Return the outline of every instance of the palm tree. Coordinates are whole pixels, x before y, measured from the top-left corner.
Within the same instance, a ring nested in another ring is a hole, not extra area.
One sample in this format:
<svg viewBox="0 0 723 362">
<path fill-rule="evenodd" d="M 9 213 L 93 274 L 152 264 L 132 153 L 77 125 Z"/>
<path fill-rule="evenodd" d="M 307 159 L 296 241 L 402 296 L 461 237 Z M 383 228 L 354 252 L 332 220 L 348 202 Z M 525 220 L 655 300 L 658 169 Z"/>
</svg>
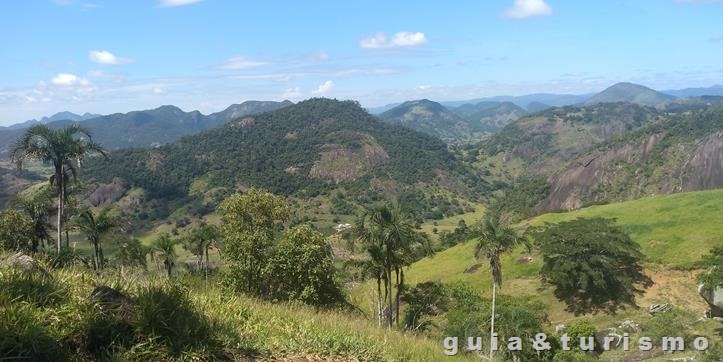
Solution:
<svg viewBox="0 0 723 362">
<path fill-rule="evenodd" d="M 56 131 L 45 125 L 38 125 L 27 129 L 23 135 L 12 148 L 12 158 L 20 169 L 27 160 L 36 160 L 53 165 L 54 172 L 49 181 L 51 186 L 55 186 L 55 191 L 58 198 L 57 225 L 57 251 L 60 253 L 63 222 L 64 203 L 67 192 L 67 184 L 71 176 L 75 180 L 76 172 L 76 167 L 80 167 L 85 156 L 98 153 L 106 155 L 105 150 L 98 144 L 93 142 L 89 130 L 76 124 Z"/>
<path fill-rule="evenodd" d="M 383 281 L 384 287 L 384 294 L 383 298 L 386 308 L 382 308 L 380 303 L 380 319 L 384 320 L 386 325 L 391 328 L 396 312 L 397 324 L 399 324 L 399 316 L 400 298 L 404 285 L 404 266 L 411 264 L 411 256 L 417 246 L 424 245 L 426 238 L 424 234 L 416 230 L 412 221 L 405 218 L 402 209 L 397 205 L 383 204 L 365 211 L 354 230 L 357 237 L 366 247 L 371 257 L 372 263 L 376 264 L 376 276 L 378 287 Z M 381 300 L 383 296 L 379 295 L 377 299 Z M 380 289 L 377 294 L 381 294 Z M 383 314 L 383 309 L 387 310 Z"/>
<path fill-rule="evenodd" d="M 102 236 L 110 231 L 117 226 L 117 222 L 110 214 L 109 209 L 104 209 L 99 212 L 98 215 L 94 215 L 91 210 L 85 209 L 72 219 L 75 227 L 84 234 L 89 242 L 93 245 L 94 251 L 94 268 L 99 275 L 102 270 L 104 265 L 104 257 L 102 249 L 101 240 Z"/>
<path fill-rule="evenodd" d="M 494 332 L 495 313 L 496 291 L 497 287 L 501 288 L 502 278 L 502 268 L 500 259 L 501 255 L 513 249 L 517 246 L 521 244 L 527 245 L 525 241 L 519 237 L 513 229 L 508 226 L 500 224 L 499 217 L 488 217 L 482 227 L 481 234 L 475 249 L 475 257 L 478 258 L 484 257 L 488 260 L 493 281 L 490 338 Z M 490 362 L 493 357 L 493 351 L 490 347 Z"/>
<path fill-rule="evenodd" d="M 170 238 L 168 234 L 163 234 L 153 241 L 151 257 L 154 258 L 158 257 L 162 260 L 168 276 L 170 279 L 172 272 L 172 270 L 175 265 L 176 257 L 177 257 L 175 249 L 176 244 L 178 244 L 178 241 Z"/>
</svg>

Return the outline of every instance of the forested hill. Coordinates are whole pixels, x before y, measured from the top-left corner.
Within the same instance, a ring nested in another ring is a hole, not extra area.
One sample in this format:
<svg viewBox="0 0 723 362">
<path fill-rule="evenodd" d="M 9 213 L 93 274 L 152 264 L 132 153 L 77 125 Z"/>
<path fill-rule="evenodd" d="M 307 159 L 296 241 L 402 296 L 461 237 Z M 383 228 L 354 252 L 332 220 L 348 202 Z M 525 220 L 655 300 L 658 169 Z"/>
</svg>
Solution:
<svg viewBox="0 0 723 362">
<path fill-rule="evenodd" d="M 277 102 L 267 101 L 247 101 L 240 104 L 231 105 L 223 111 L 208 115 L 204 115 L 197 111 L 186 112 L 177 107 L 169 105 L 163 106 L 153 109 L 114 114 L 82 120 L 81 124 L 90 130 L 96 142 L 111 150 L 123 148 L 146 147 L 151 147 L 175 141 L 184 136 L 196 133 L 208 129 L 218 127 L 233 119 L 241 116 L 274 110 L 291 105 L 290 101 Z M 8 148 L 25 132 L 24 128 L 0 130 L 0 158 L 8 157 Z M 61 128 L 81 121 L 78 119 L 71 118 L 48 122 L 48 126 L 55 129 Z"/>
<path fill-rule="evenodd" d="M 276 111 L 238 118 L 222 127 L 186 137 L 172 144 L 149 150 L 123 150 L 111 153 L 111 162 L 93 160 L 84 171 L 97 181 L 108 182 L 117 175 L 131 186 L 139 186 L 156 196 L 185 195 L 193 183 L 202 183 L 209 188 L 218 187 L 234 188 L 250 186 L 264 187 L 278 194 L 315 195 L 334 188 L 338 185 L 366 190 L 373 184 L 379 187 L 396 188 L 423 183 L 433 183 L 462 192 L 480 191 L 481 181 L 474 171 L 464 166 L 449 152 L 445 143 L 434 137 L 409 129 L 384 123 L 363 110 L 357 102 L 322 99 L 311 99 Z"/>
</svg>

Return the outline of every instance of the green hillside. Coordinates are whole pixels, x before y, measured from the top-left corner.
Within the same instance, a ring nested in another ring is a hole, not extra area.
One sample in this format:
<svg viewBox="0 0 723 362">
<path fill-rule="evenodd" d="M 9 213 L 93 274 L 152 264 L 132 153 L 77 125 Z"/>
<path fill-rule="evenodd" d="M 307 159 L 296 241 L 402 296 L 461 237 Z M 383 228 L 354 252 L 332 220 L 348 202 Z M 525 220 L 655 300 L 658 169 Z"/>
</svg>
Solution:
<svg viewBox="0 0 723 362">
<path fill-rule="evenodd" d="M 546 222 L 555 223 L 582 217 L 592 217 L 615 218 L 617 222 L 640 246 L 650 262 L 671 266 L 688 267 L 715 246 L 723 244 L 723 223 L 721 219 L 723 212 L 723 189 L 684 193 L 642 198 L 634 201 L 589 207 L 571 212 L 545 214 L 526 222 L 527 225 L 539 225 Z"/>
<path fill-rule="evenodd" d="M 189 197 L 213 209 L 218 198 L 209 196 L 210 191 L 221 197 L 240 188 L 255 186 L 265 188 L 277 194 L 309 198 L 341 188 L 353 196 L 345 202 L 369 203 L 384 195 L 394 198 L 404 191 L 418 189 L 427 184 L 445 188 L 459 195 L 475 198 L 484 195 L 484 185 L 474 171 L 462 165 L 439 139 L 402 127 L 389 125 L 366 113 L 356 102 L 313 99 L 286 108 L 236 120 L 223 127 L 184 138 L 178 142 L 155 149 L 124 150 L 111 153 L 112 162 L 93 160 L 84 171 L 89 178 L 102 183 L 110 183 L 114 177 L 120 177 L 129 188 L 138 187 L 145 190 L 147 199 L 171 199 L 179 205 L 170 205 L 171 209 L 190 204 Z"/>
<path fill-rule="evenodd" d="M 380 114 L 379 118 L 391 124 L 399 125 L 420 131 L 440 138 L 447 141 L 452 141 L 464 139 L 471 136 L 471 130 L 470 125 L 466 119 L 453 112 L 441 104 L 425 99 L 420 100 L 408 101 Z"/>
<path fill-rule="evenodd" d="M 582 217 L 594 217 L 615 218 L 618 224 L 640 245 L 648 261 L 668 267 L 689 267 L 714 246 L 723 244 L 723 224 L 719 221 L 723 212 L 723 189 L 652 197 L 626 202 L 607 205 L 594 206 L 570 212 L 545 214 L 519 224 L 515 227 L 521 230 L 532 225 L 540 225 L 546 222 L 554 223 Z M 463 272 L 479 262 L 474 259 L 474 241 L 456 246 L 413 264 L 405 276 L 412 283 L 434 280 L 447 282 L 452 281 L 467 281 L 484 288 L 488 288 L 489 275 L 485 274 Z M 505 256 L 503 260 L 503 269 L 507 279 L 536 277 L 540 264 L 539 259 L 533 256 L 533 263 L 519 263 L 519 257 L 528 255 L 521 248 L 519 251 Z M 486 265 L 480 267 L 485 270 Z"/>
</svg>

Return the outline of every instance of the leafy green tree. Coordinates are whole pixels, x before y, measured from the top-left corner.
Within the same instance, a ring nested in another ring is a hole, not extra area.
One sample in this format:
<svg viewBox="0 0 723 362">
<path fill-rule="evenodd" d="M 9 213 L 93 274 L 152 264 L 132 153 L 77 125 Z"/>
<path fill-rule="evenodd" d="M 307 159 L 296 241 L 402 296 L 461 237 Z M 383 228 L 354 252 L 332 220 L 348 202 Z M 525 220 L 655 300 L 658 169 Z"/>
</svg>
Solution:
<svg viewBox="0 0 723 362">
<path fill-rule="evenodd" d="M 32 236 L 34 230 L 32 220 L 24 214 L 15 210 L 0 211 L 0 248 L 7 250 L 30 250 L 34 241 Z"/>
<path fill-rule="evenodd" d="M 365 245 L 372 260 L 378 267 L 376 278 L 378 287 L 383 282 L 384 286 L 383 303 L 381 303 L 382 295 L 378 293 L 379 309 L 379 320 L 384 322 L 390 329 L 393 324 L 395 314 L 398 326 L 400 320 L 399 310 L 401 293 L 404 287 L 404 267 L 411 264 L 418 248 L 429 251 L 428 239 L 425 234 L 416 230 L 414 225 L 414 221 L 407 216 L 398 205 L 382 204 L 366 210 L 355 226 L 354 231 L 360 241 Z"/>
<path fill-rule="evenodd" d="M 268 286 L 268 296 L 273 299 L 278 300 L 300 301 L 307 304 L 318 306 L 330 306 L 339 304 L 344 301 L 343 293 L 335 277 L 335 270 L 331 247 L 323 235 L 308 225 L 300 225 L 289 230 L 277 244 L 263 271 L 264 277 Z"/>
<path fill-rule="evenodd" d="M 603 310 L 614 311 L 626 304 L 635 304 L 635 296 L 653 283 L 644 273 L 641 263 L 642 255 L 637 244 L 623 231 L 614 225 L 614 220 L 598 218 L 572 220 L 556 224 L 549 224 L 529 230 L 543 256 L 543 266 L 540 274 L 555 287 L 555 296 L 566 303 L 569 311 L 579 314 Z"/>
<path fill-rule="evenodd" d="M 73 219 L 73 226 L 86 236 L 87 240 L 91 243 L 94 249 L 93 263 L 94 269 L 97 273 L 101 272 L 104 266 L 104 256 L 101 242 L 103 236 L 109 232 L 117 226 L 117 221 L 110 213 L 110 209 L 103 209 L 96 215 L 89 209 L 85 209 Z"/>
<path fill-rule="evenodd" d="M 447 311 L 450 301 L 444 286 L 438 282 L 425 282 L 416 285 L 414 288 L 404 291 L 401 300 L 407 304 L 404 317 L 406 329 L 414 331 L 425 331 L 434 325 L 433 318 Z"/>
<path fill-rule="evenodd" d="M 139 267 L 147 269 L 146 258 L 150 250 L 141 243 L 139 239 L 135 238 L 121 238 L 118 243 L 118 249 L 114 256 L 114 259 L 116 263 L 122 266 Z"/>
<path fill-rule="evenodd" d="M 546 308 L 543 303 L 526 298 L 522 298 L 500 295 L 497 299 L 495 314 L 497 315 L 496 330 L 498 337 L 498 356 L 493 360 L 534 361 L 545 361 L 551 358 L 552 351 L 540 352 L 534 350 L 530 342 L 538 332 L 545 332 L 545 326 L 549 324 Z M 461 340 L 465 340 L 469 337 L 476 337 L 483 336 L 491 328 L 491 299 L 483 298 L 480 292 L 468 284 L 456 283 L 445 287 L 450 301 L 446 318 L 445 336 L 456 336 Z M 510 351 L 507 347 L 507 341 L 512 337 L 520 337 L 522 351 Z M 490 346 L 482 343 L 480 353 L 489 352 Z M 489 340 L 483 337 L 483 341 Z"/>
<path fill-rule="evenodd" d="M 225 262 L 225 273 L 222 283 L 231 290 L 263 296 L 265 288 L 262 277 L 262 271 L 266 264 L 278 230 L 289 216 L 289 208 L 282 198 L 260 189 L 252 188 L 242 195 L 238 194 L 230 196 L 219 207 L 223 225 L 222 230 L 222 257 Z"/>
<path fill-rule="evenodd" d="M 502 274 L 501 255 L 512 250 L 517 246 L 525 243 L 523 239 L 519 237 L 511 227 L 505 225 L 501 225 L 497 217 L 488 217 L 483 226 L 477 243 L 475 247 L 475 257 L 479 259 L 483 257 L 488 260 L 493 281 L 491 311 L 490 335 L 494 333 L 496 296 L 497 288 L 501 288 L 502 280 Z M 493 352 L 490 348 L 490 361 L 493 357 Z"/>
<path fill-rule="evenodd" d="M 177 239 L 172 239 L 169 235 L 163 234 L 153 241 L 151 252 L 151 257 L 155 260 L 160 259 L 162 262 L 169 278 L 171 277 L 173 268 L 174 268 L 177 257 L 175 246 L 179 243 Z"/>
<path fill-rule="evenodd" d="M 60 252 L 63 223 L 65 198 L 67 191 L 67 184 L 69 180 L 69 175 L 75 178 L 76 172 L 76 167 L 81 165 L 85 156 L 99 153 L 105 156 L 105 150 L 98 144 L 93 142 L 89 130 L 76 124 L 59 130 L 55 130 L 45 125 L 39 125 L 28 128 L 12 149 L 12 158 L 17 164 L 20 169 L 25 162 L 32 159 L 52 164 L 55 171 L 49 180 L 51 186 L 55 186 L 56 194 L 58 198 L 57 225 L 57 251 Z"/>
<path fill-rule="evenodd" d="M 21 211 L 29 217 L 33 224 L 32 242 L 31 249 L 35 253 L 40 246 L 49 245 L 51 240 L 50 227 L 48 220 L 52 211 L 51 196 L 48 189 L 43 188 L 42 190 L 28 195 L 17 196 L 10 201 L 10 206 Z"/>
</svg>

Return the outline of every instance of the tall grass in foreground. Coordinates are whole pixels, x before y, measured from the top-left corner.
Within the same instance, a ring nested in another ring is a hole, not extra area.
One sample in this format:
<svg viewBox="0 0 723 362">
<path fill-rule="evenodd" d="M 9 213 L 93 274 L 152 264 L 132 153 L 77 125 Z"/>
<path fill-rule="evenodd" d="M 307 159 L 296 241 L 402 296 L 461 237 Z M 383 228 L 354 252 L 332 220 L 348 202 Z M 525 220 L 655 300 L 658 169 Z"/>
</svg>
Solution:
<svg viewBox="0 0 723 362">
<path fill-rule="evenodd" d="M 51 270 L 50 275 L 24 274 L 13 270 L 0 268 L 0 358 L 39 360 L 242 360 L 287 357 L 306 357 L 333 360 L 394 361 L 436 361 L 444 357 L 441 342 L 381 329 L 355 312 L 332 310 L 319 310 L 301 305 L 273 304 L 236 295 L 228 295 L 216 287 L 204 288 L 203 282 L 192 277 L 182 281 L 148 277 L 141 273 L 126 273 L 121 279 L 112 268 L 99 278 L 82 266 L 63 269 Z M 105 285 L 120 291 L 129 297 L 131 307 L 109 306 L 89 297 L 97 285 Z M 464 360 L 471 356 L 463 356 L 457 360 Z"/>
</svg>

